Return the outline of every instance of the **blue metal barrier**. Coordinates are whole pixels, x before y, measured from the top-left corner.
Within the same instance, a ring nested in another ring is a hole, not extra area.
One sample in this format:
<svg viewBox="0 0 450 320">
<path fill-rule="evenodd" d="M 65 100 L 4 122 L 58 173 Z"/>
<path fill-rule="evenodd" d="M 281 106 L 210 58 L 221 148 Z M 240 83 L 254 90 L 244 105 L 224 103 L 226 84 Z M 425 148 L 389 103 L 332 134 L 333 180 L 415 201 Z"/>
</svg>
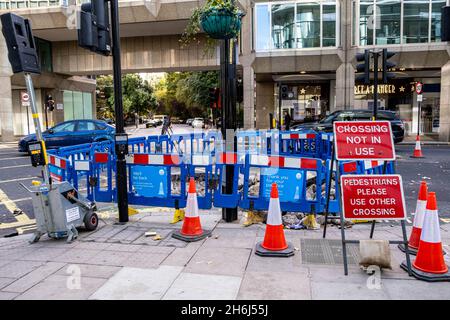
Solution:
<svg viewBox="0 0 450 320">
<path fill-rule="evenodd" d="M 321 153 L 321 135 L 311 130 L 310 131 L 298 132 L 294 131 L 288 132 L 282 132 L 280 135 L 280 154 L 287 155 L 294 154 L 306 157 L 322 158 Z"/>
<path fill-rule="evenodd" d="M 186 163 L 189 177 L 194 177 L 196 184 L 198 207 L 201 209 L 210 209 L 212 206 L 212 191 L 210 187 L 213 175 L 212 164 L 212 157 L 208 154 L 192 154 L 190 155 L 184 156 L 185 162 Z M 200 188 L 200 180 L 203 175 L 204 188 Z"/>
<path fill-rule="evenodd" d="M 316 212 L 320 209 L 321 199 L 321 195 L 315 194 L 314 197 L 309 197 L 306 192 L 306 188 L 308 184 L 316 184 L 316 191 L 321 189 L 323 178 L 322 160 L 318 159 L 292 156 L 288 157 L 284 156 L 246 155 L 244 170 L 244 183 L 242 199 L 239 206 L 243 209 L 267 210 L 270 197 L 270 189 L 273 182 L 277 182 L 280 198 L 280 203 L 282 211 L 305 212 Z M 249 185 L 249 180 L 252 168 L 257 168 L 260 172 L 259 187 L 256 195 L 250 194 Z"/>
<path fill-rule="evenodd" d="M 239 161 L 237 153 L 219 153 L 217 155 L 214 175 L 217 183 L 214 192 L 214 206 L 224 208 L 237 208 L 242 195 L 238 190 L 239 184 L 239 175 L 243 167 L 243 161 Z M 224 193 L 225 175 L 225 165 L 232 166 L 233 170 L 233 177 L 234 177 L 232 190 L 233 190 L 231 194 Z"/>
<path fill-rule="evenodd" d="M 187 170 L 180 156 L 176 154 L 147 154 L 142 153 L 138 154 L 127 155 L 126 159 L 129 172 L 128 191 L 128 200 L 130 204 L 153 206 L 162 207 L 182 208 L 186 206 L 186 192 Z M 175 192 L 175 177 L 179 176 L 179 192 Z"/>
</svg>

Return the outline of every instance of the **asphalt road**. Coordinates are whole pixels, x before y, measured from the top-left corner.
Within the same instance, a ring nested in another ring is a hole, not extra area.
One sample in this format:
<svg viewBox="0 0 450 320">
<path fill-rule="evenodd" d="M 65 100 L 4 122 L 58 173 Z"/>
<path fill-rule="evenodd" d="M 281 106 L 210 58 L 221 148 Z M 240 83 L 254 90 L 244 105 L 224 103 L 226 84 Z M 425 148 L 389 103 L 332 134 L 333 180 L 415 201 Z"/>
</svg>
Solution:
<svg viewBox="0 0 450 320">
<path fill-rule="evenodd" d="M 34 228 L 34 218 L 31 200 L 29 192 L 22 188 L 19 183 L 29 184 L 40 175 L 40 169 L 31 166 L 29 157 L 17 151 L 17 143 L 0 144 L 0 237 L 17 232 L 22 233 L 32 232 Z M 410 159 L 414 146 L 410 145 L 397 145 L 396 150 L 398 158 L 396 169 L 402 176 L 408 213 L 414 212 L 420 180 L 425 179 L 429 186 L 430 191 L 435 191 L 437 195 L 441 223 L 450 223 L 450 146 L 422 146 L 425 159 Z M 161 128 L 143 129 L 128 128 L 128 132 L 133 136 L 145 136 L 160 133 Z M 192 129 L 184 125 L 178 125 L 174 127 L 175 134 L 192 131 Z M 24 213 L 17 215 L 13 214 L 15 210 L 20 210 Z M 411 216 L 407 224 L 411 224 Z"/>
</svg>

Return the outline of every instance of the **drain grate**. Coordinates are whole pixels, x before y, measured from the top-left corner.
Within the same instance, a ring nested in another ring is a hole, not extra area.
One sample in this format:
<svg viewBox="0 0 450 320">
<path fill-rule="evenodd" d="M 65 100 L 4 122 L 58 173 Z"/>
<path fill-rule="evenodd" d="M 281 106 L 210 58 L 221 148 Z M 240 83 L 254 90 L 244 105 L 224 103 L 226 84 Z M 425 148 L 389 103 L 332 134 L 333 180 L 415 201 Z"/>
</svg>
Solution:
<svg viewBox="0 0 450 320">
<path fill-rule="evenodd" d="M 314 239 L 301 239 L 301 244 L 302 264 L 307 264 L 339 265 L 343 265 L 342 244 L 340 240 Z M 359 246 L 356 244 L 347 244 L 347 255 L 349 264 L 358 264 L 360 259 L 359 252 Z"/>
</svg>

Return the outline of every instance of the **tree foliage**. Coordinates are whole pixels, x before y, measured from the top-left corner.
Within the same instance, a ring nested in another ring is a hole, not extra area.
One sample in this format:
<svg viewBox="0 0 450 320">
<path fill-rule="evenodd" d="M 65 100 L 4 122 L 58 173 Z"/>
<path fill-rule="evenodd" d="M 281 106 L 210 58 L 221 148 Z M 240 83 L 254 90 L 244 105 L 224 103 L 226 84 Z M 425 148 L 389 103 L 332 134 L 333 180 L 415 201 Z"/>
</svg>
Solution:
<svg viewBox="0 0 450 320">
<path fill-rule="evenodd" d="M 155 110 L 158 106 L 158 104 L 152 88 L 147 81 L 145 81 L 137 74 L 127 74 L 122 77 L 123 108 L 125 117 L 131 116 L 135 113 L 142 115 L 146 115 Z M 112 76 L 108 75 L 106 76 L 99 76 L 97 79 L 97 112 L 99 118 L 114 118 L 114 95 L 113 80 Z"/>
</svg>

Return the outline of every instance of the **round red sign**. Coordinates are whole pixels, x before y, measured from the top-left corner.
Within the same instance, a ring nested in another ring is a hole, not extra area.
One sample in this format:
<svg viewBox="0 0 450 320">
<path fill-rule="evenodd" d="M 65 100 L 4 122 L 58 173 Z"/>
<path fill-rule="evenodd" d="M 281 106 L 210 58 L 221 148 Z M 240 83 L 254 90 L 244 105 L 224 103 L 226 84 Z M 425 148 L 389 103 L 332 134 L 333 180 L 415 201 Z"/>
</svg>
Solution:
<svg viewBox="0 0 450 320">
<path fill-rule="evenodd" d="M 421 94 L 423 90 L 423 84 L 420 82 L 416 82 L 415 90 L 417 94 Z"/>
</svg>

